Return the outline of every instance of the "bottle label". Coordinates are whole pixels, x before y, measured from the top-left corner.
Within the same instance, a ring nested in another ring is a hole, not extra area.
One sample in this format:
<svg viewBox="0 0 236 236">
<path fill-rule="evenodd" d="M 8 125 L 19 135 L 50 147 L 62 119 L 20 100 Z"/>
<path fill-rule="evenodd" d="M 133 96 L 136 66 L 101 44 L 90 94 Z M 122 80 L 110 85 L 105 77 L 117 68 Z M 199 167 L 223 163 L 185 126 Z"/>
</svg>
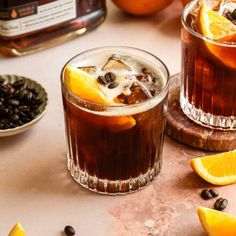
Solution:
<svg viewBox="0 0 236 236">
<path fill-rule="evenodd" d="M 71 20 L 76 18 L 77 15 L 76 0 L 59 0 L 38 6 L 38 2 L 36 1 L 32 3 L 23 5 L 14 8 L 0 8 L 0 36 L 11 37 L 20 35 L 34 31 L 39 30 L 61 23 Z"/>
</svg>

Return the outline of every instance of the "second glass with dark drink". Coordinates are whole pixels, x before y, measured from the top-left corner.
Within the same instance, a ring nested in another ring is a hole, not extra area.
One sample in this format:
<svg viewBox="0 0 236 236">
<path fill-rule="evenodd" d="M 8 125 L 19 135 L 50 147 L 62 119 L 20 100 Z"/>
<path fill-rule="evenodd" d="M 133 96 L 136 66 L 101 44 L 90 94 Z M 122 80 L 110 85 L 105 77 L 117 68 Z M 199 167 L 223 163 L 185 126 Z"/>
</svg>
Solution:
<svg viewBox="0 0 236 236">
<path fill-rule="evenodd" d="M 192 120 L 204 126 L 215 129 L 228 130 L 232 130 L 236 129 L 236 42 L 236 3 L 231 1 L 209 0 L 210 1 L 193 1 L 187 5 L 183 13 L 182 22 L 182 80 L 180 102 L 183 112 Z"/>
</svg>

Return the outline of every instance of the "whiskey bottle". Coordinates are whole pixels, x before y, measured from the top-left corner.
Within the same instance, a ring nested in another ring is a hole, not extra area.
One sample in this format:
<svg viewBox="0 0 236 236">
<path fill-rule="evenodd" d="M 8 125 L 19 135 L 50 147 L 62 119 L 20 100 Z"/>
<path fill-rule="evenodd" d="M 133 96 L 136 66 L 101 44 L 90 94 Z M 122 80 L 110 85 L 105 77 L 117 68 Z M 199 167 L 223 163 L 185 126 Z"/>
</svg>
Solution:
<svg viewBox="0 0 236 236">
<path fill-rule="evenodd" d="M 62 43 L 77 37 L 98 26 L 104 21 L 106 14 L 105 0 L 40 0 L 36 1 L 32 0 L 0 0 L 0 52 L 9 56 L 19 56 L 28 54 L 42 50 Z"/>
</svg>

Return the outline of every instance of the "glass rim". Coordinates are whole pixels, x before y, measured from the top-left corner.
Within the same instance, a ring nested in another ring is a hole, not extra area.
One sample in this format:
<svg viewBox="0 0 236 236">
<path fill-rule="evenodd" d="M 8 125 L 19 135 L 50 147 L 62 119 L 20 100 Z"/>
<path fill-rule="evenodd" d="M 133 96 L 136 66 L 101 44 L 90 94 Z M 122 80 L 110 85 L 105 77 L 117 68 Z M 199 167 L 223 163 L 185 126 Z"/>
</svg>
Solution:
<svg viewBox="0 0 236 236">
<path fill-rule="evenodd" d="M 196 5 L 196 3 L 199 1 L 197 0 L 191 0 L 184 8 L 184 9 L 181 16 L 181 20 L 182 24 L 187 31 L 198 38 L 203 39 L 203 40 L 208 42 L 214 44 L 221 46 L 234 47 L 236 47 L 236 42 L 230 42 L 222 41 L 222 42 L 218 40 L 214 39 L 204 36 L 201 34 L 193 30 L 186 22 L 187 12 L 191 6 Z"/>
<path fill-rule="evenodd" d="M 151 53 L 139 48 L 126 46 L 105 46 L 101 47 L 97 47 L 83 51 L 83 52 L 79 53 L 74 56 L 69 60 L 66 63 L 61 71 L 61 76 L 60 74 L 61 80 L 61 84 L 62 88 L 66 91 L 73 100 L 74 101 L 76 101 L 88 104 L 94 106 L 106 108 L 134 108 L 139 107 L 152 102 L 158 100 L 158 98 L 162 98 L 161 102 L 164 98 L 168 91 L 169 86 L 170 74 L 168 69 L 164 62 L 158 57 Z M 164 71 L 160 69 L 162 72 L 166 80 L 165 84 L 159 93 L 155 96 L 142 102 L 135 104 L 107 104 L 103 104 L 95 102 L 90 101 L 79 97 L 70 91 L 69 90 L 65 85 L 64 80 L 64 71 L 67 65 L 76 58 L 84 54 L 98 50 L 103 50 L 101 49 L 105 49 L 109 50 L 114 49 L 128 50 L 132 50 L 140 52 L 148 55 L 152 57 L 159 62 L 162 67 L 163 67 Z"/>
</svg>

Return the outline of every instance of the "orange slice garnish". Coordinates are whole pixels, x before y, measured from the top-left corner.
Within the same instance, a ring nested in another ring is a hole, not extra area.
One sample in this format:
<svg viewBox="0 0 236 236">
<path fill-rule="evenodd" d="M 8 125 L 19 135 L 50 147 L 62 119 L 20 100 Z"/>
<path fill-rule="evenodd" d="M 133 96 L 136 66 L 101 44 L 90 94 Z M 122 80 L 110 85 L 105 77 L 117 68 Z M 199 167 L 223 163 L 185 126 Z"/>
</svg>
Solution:
<svg viewBox="0 0 236 236">
<path fill-rule="evenodd" d="M 98 103 L 104 105 L 109 104 L 109 102 L 105 95 L 98 86 L 97 81 L 96 79 L 89 74 L 82 70 L 75 67 L 70 66 L 66 66 L 64 73 L 65 83 L 67 87 L 69 90 L 80 98 L 88 101 Z"/>
<path fill-rule="evenodd" d="M 203 3 L 200 8 L 197 18 L 197 27 L 200 33 L 207 38 L 219 41 L 221 43 L 225 42 L 228 43 L 235 43 L 235 46 L 226 46 L 220 45 L 216 43 L 205 41 L 206 45 L 209 51 L 219 60 L 224 64 L 232 68 L 236 68 L 236 26 L 230 21 L 226 18 L 220 15 L 216 12 L 210 9 L 207 5 Z"/>
<path fill-rule="evenodd" d="M 198 16 L 199 23 L 199 27 L 200 31 L 204 36 L 209 38 L 210 39 L 220 40 L 222 38 L 236 34 L 236 25 L 235 25 L 229 20 L 223 16 L 219 15 L 218 12 L 211 10 L 207 5 L 203 3 L 200 8 Z"/>
<path fill-rule="evenodd" d="M 110 105 L 111 103 L 106 96 L 99 87 L 97 81 L 94 77 L 82 70 L 75 67 L 70 66 L 66 66 L 64 73 L 64 77 L 65 83 L 68 89 L 74 94 L 80 98 L 84 99 L 84 100 L 96 103 L 103 105 Z M 101 116 L 96 114 L 96 118 L 93 114 L 87 114 L 87 116 L 91 121 L 98 125 L 107 126 L 110 131 L 115 132 L 126 130 L 131 128 L 136 125 L 136 120 L 131 116 L 103 116 L 101 112 Z"/>
<path fill-rule="evenodd" d="M 226 152 L 214 155 L 202 157 L 200 158 L 194 158 L 190 160 L 190 165 L 197 174 L 205 180 L 210 183 L 216 185 L 225 185 L 229 184 L 236 183 L 236 150 L 228 152 Z"/>
<path fill-rule="evenodd" d="M 207 208 L 202 207 L 198 207 L 197 211 L 201 223 L 204 229 L 207 233 L 210 236 L 235 236 L 236 234 L 236 216 L 235 216 L 222 212 Z"/>
</svg>

